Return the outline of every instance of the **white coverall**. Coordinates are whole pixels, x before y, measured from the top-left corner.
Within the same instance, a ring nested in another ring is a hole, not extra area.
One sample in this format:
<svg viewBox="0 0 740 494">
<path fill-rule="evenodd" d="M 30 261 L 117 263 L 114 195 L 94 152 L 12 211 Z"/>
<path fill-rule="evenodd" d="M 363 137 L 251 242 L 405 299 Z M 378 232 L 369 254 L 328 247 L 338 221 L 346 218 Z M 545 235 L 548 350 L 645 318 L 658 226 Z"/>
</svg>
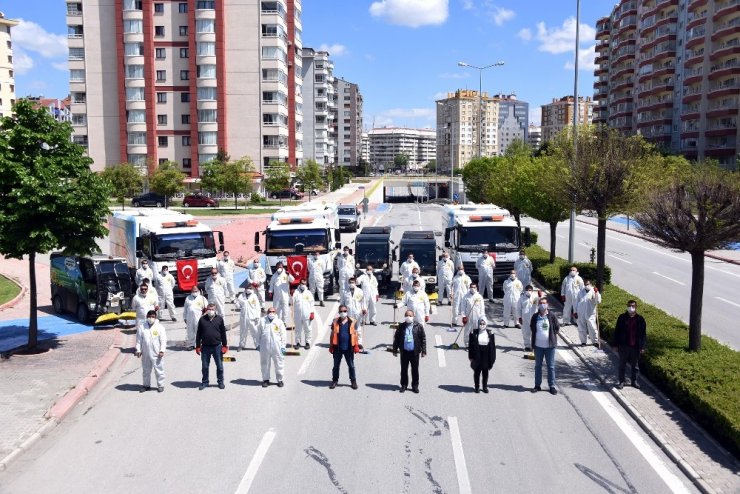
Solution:
<svg viewBox="0 0 740 494">
<path fill-rule="evenodd" d="M 532 317 L 537 313 L 539 299 L 538 292 L 533 290 L 531 296 L 527 296 L 527 292 L 522 292 L 519 302 L 519 306 L 521 322 L 521 330 L 523 341 L 523 348 L 531 348 L 531 330 L 530 325 Z"/>
<path fill-rule="evenodd" d="M 375 275 L 370 275 L 366 273 L 357 278 L 357 284 L 362 290 L 366 302 L 368 313 L 368 321 L 371 323 L 376 323 L 377 301 L 379 295 L 378 288 L 378 282 Z"/>
<path fill-rule="evenodd" d="M 399 305 L 400 306 L 405 306 L 407 310 L 412 310 L 414 313 L 414 322 L 417 322 L 425 326 L 425 318 L 430 314 L 431 308 L 428 296 L 423 290 L 419 289 L 419 292 L 410 291 L 405 293 Z"/>
<path fill-rule="evenodd" d="M 576 300 L 574 311 L 577 315 L 576 321 L 578 329 L 580 340 L 582 344 L 586 344 L 589 336 L 594 344 L 599 342 L 599 331 L 596 322 L 596 306 L 601 303 L 601 293 L 596 293 L 593 288 L 587 292 L 585 288 L 580 290 Z"/>
<path fill-rule="evenodd" d="M 420 267 L 416 261 L 408 262 L 407 260 L 399 266 L 399 278 L 403 281 L 411 275 L 414 268 L 418 269 L 420 273 Z"/>
<path fill-rule="evenodd" d="M 203 313 L 203 309 L 207 308 L 208 302 L 204 296 L 199 294 L 196 297 L 191 294 L 186 297 L 183 310 L 183 318 L 186 324 L 187 338 L 187 347 L 195 346 L 196 333 L 199 320 Z"/>
<path fill-rule="evenodd" d="M 143 378 L 143 386 L 150 387 L 151 383 L 151 374 L 153 368 L 158 387 L 163 387 L 165 376 L 163 364 L 163 359 L 159 354 L 166 351 L 167 340 L 166 333 L 164 326 L 158 320 L 151 326 L 146 320 L 142 325 L 137 328 L 135 351 L 141 354 Z"/>
<path fill-rule="evenodd" d="M 225 319 L 226 284 L 224 278 L 218 275 L 214 281 L 213 276 L 209 276 L 205 284 L 205 288 L 208 295 L 208 302 L 215 304 L 216 314 Z"/>
<path fill-rule="evenodd" d="M 509 276 L 504 282 L 503 287 L 504 294 L 503 299 L 503 322 L 504 326 L 509 327 L 512 320 L 513 319 L 515 325 L 517 324 L 520 316 L 519 307 L 519 300 L 524 288 L 521 281 L 517 279 L 512 280 Z"/>
<path fill-rule="evenodd" d="M 469 293 L 469 288 L 473 281 L 463 271 L 463 275 L 456 274 L 452 282 L 453 304 L 453 316 L 455 320 L 462 314 L 462 303 L 466 294 Z"/>
<path fill-rule="evenodd" d="M 153 270 L 149 267 L 145 268 L 141 267 L 136 271 L 135 278 L 136 286 L 139 287 L 145 278 L 150 280 L 151 284 L 155 282 Z"/>
<path fill-rule="evenodd" d="M 257 329 L 261 315 L 261 307 L 257 295 L 253 292 L 252 294 L 240 293 L 237 298 L 236 303 L 240 309 L 240 331 L 239 348 L 246 348 L 247 336 L 251 335 L 256 349 L 259 343 L 257 333 Z"/>
<path fill-rule="evenodd" d="M 425 292 L 426 288 L 426 283 L 423 278 L 419 275 L 415 278 L 413 274 L 412 274 L 405 278 L 402 287 L 402 291 L 405 293 L 412 292 L 413 282 L 418 280 L 420 285 L 420 290 Z"/>
<path fill-rule="evenodd" d="M 315 293 L 318 300 L 323 302 L 324 298 L 324 273 L 326 270 L 326 262 L 318 255 L 314 260 L 313 256 L 308 256 L 308 287 L 311 294 Z"/>
<path fill-rule="evenodd" d="M 275 368 L 276 377 L 279 382 L 283 380 L 284 363 L 284 354 L 286 346 L 286 331 L 285 324 L 276 316 L 271 322 L 266 315 L 260 319 L 258 327 L 258 338 L 260 350 L 260 360 L 262 376 L 263 381 L 269 381 L 271 364 L 273 364 Z"/>
<path fill-rule="evenodd" d="M 252 285 L 259 300 L 261 308 L 264 308 L 265 300 L 265 283 L 267 278 L 264 270 L 261 266 L 252 264 L 248 273 L 248 282 Z"/>
<path fill-rule="evenodd" d="M 561 285 L 561 296 L 565 297 L 564 306 L 562 316 L 563 320 L 563 324 L 572 324 L 571 312 L 575 311 L 575 306 L 577 301 L 577 297 L 580 291 L 584 286 L 584 282 L 580 276 L 577 273 L 574 277 L 569 275 L 565 277 Z"/>
<path fill-rule="evenodd" d="M 355 273 L 355 261 L 353 255 L 347 255 L 346 259 L 343 255 L 338 257 L 339 289 L 341 291 L 347 289 L 349 284 L 349 278 L 353 277 Z"/>
<path fill-rule="evenodd" d="M 294 343 L 300 345 L 301 338 L 305 333 L 305 343 L 311 345 L 312 341 L 312 325 L 314 314 L 314 309 L 315 299 L 308 289 L 302 292 L 297 288 L 292 296 L 293 313 L 295 328 L 295 339 Z"/>
<path fill-rule="evenodd" d="M 436 271 L 438 294 L 438 302 L 441 303 L 445 295 L 445 293 L 450 303 L 452 300 L 452 296 L 451 292 L 454 273 L 454 264 L 449 258 L 445 261 L 443 257 L 438 263 Z"/>
<path fill-rule="evenodd" d="M 516 270 L 517 277 L 521 282 L 524 287 L 531 284 L 531 274 L 533 267 L 531 261 L 525 256 L 523 259 L 519 258 L 515 261 L 514 266 L 515 272 Z"/>
<path fill-rule="evenodd" d="M 344 292 L 344 301 L 342 303 L 348 307 L 348 316 L 356 321 L 356 328 L 359 346 L 363 344 L 363 326 L 364 318 L 363 311 L 367 311 L 367 304 L 362 289 L 355 287 L 354 291 L 350 289 Z"/>
<path fill-rule="evenodd" d="M 160 320 L 165 308 L 165 304 L 168 310 L 171 321 L 176 321 L 174 298 L 173 290 L 176 283 L 174 277 L 170 274 L 163 275 L 160 273 L 156 289 L 161 304 L 158 316 Z"/>
<path fill-rule="evenodd" d="M 476 265 L 478 272 L 478 285 L 481 296 L 486 295 L 490 301 L 493 301 L 493 274 L 495 266 L 495 262 L 492 256 L 485 256 L 481 255 L 476 261 Z M 475 323 L 477 328 L 478 323 L 477 319 Z"/>
<path fill-rule="evenodd" d="M 282 273 L 275 272 L 270 279 L 269 291 L 273 296 L 272 303 L 276 310 L 277 318 L 283 321 L 287 320 L 289 308 L 290 283 L 294 281 L 294 277 L 290 275 L 283 269 Z"/>
<path fill-rule="evenodd" d="M 234 283 L 234 273 L 235 263 L 229 258 L 217 261 L 217 268 L 220 276 L 223 278 L 226 283 L 226 295 L 230 301 L 234 301 L 236 294 Z"/>
<path fill-rule="evenodd" d="M 150 287 L 147 292 L 146 296 L 142 296 L 140 290 L 132 299 L 131 308 L 136 314 L 136 323 L 137 329 L 146 323 L 147 313 L 151 310 L 155 310 L 155 307 L 159 305 L 159 300 L 155 291 Z"/>
<path fill-rule="evenodd" d="M 472 294 L 468 291 L 463 300 L 462 307 L 462 315 L 467 321 L 464 325 L 463 337 L 464 337 L 462 346 L 467 347 L 470 333 L 478 327 L 479 321 L 482 317 L 485 317 L 485 302 L 482 295 L 478 292 Z"/>
</svg>

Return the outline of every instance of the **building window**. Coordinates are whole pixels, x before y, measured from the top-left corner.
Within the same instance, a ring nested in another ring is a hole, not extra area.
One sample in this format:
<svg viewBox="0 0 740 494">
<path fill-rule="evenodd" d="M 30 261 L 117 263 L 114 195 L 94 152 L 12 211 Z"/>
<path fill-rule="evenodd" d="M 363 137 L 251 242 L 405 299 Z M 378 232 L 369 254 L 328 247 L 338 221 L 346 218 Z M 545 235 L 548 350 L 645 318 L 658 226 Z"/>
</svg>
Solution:
<svg viewBox="0 0 740 494">
<path fill-rule="evenodd" d="M 181 142 L 182 144 L 182 146 L 186 146 L 187 147 L 191 146 L 191 136 L 182 136 Z"/>
<path fill-rule="evenodd" d="M 166 70 L 157 70 L 156 73 L 156 81 L 158 82 L 162 82 L 166 81 Z"/>
<path fill-rule="evenodd" d="M 132 65 L 126 65 L 126 79 L 144 79 L 144 65 L 138 64 Z"/>
<path fill-rule="evenodd" d="M 127 110 L 127 123 L 145 123 L 145 110 Z"/>
<path fill-rule="evenodd" d="M 156 48 L 155 51 L 155 55 L 156 59 L 160 59 L 161 60 L 166 59 L 166 52 L 165 48 Z"/>
<path fill-rule="evenodd" d="M 186 103 L 190 102 L 190 93 L 188 92 L 182 92 L 181 95 L 181 101 L 182 103 Z"/>
<path fill-rule="evenodd" d="M 70 69 L 70 81 L 73 82 L 84 82 L 85 80 L 85 70 L 83 69 Z"/>
<path fill-rule="evenodd" d="M 215 123 L 217 120 L 217 111 L 214 109 L 198 110 L 198 121 L 201 123 Z"/>
<path fill-rule="evenodd" d="M 154 3 L 154 12 L 158 14 L 163 14 L 164 12 L 164 4 L 162 3 Z"/>
<path fill-rule="evenodd" d="M 69 48 L 69 60 L 84 60 L 85 54 L 84 48 Z"/>
<path fill-rule="evenodd" d="M 215 33 L 215 19 L 196 19 L 196 33 Z"/>
<path fill-rule="evenodd" d="M 144 52 L 143 47 L 143 43 L 125 43 L 124 46 L 125 56 L 143 56 Z"/>
<path fill-rule="evenodd" d="M 198 56 L 215 56 L 215 42 L 197 42 L 197 50 Z"/>
<path fill-rule="evenodd" d="M 189 80 L 189 70 L 181 70 L 180 73 L 180 80 L 185 80 L 183 81 Z"/>
<path fill-rule="evenodd" d="M 207 100 L 211 101 L 216 100 L 216 88 L 212 87 L 197 87 L 197 94 L 198 100 L 202 101 L 203 100 Z"/>
<path fill-rule="evenodd" d="M 189 125 L 190 123 L 190 115 L 188 114 L 182 114 L 181 117 L 181 123 L 184 125 Z"/>
<path fill-rule="evenodd" d="M 199 132 L 199 144 L 204 145 L 217 145 L 217 132 Z"/>
<path fill-rule="evenodd" d="M 168 136 L 158 136 L 158 147 L 168 147 Z"/>
<path fill-rule="evenodd" d="M 165 164 L 168 161 L 167 158 L 159 158 L 158 160 L 158 164 L 161 165 Z"/>
<path fill-rule="evenodd" d="M 141 11 L 142 9 L 142 0 L 124 0 L 123 3 L 123 9 L 124 11 L 131 10 L 137 10 Z"/>
<path fill-rule="evenodd" d="M 128 87 L 130 88 L 126 88 L 126 101 L 144 101 L 144 88 L 132 88 Z"/>
<path fill-rule="evenodd" d="M 133 145 L 146 145 L 146 132 L 128 132 L 128 144 Z"/>
<path fill-rule="evenodd" d="M 168 118 L 166 114 L 160 114 L 158 115 L 157 116 L 157 121 L 158 125 L 167 125 Z"/>
<path fill-rule="evenodd" d="M 156 93 L 157 99 L 157 103 L 166 103 L 167 101 L 167 93 L 163 92 L 158 92 Z"/>
<path fill-rule="evenodd" d="M 179 3 L 179 13 L 187 13 L 188 11 L 188 4 L 186 3 Z"/>
<path fill-rule="evenodd" d="M 216 65 L 212 64 L 197 65 L 197 77 L 205 79 L 212 79 L 216 78 Z"/>
<path fill-rule="evenodd" d="M 124 20 L 124 33 L 131 34 L 139 34 L 143 33 L 143 20 Z"/>
<path fill-rule="evenodd" d="M 187 36 L 188 34 L 188 26 L 179 26 L 179 35 L 182 36 Z"/>
<path fill-rule="evenodd" d="M 189 52 L 188 48 L 180 48 L 180 58 L 189 58 Z"/>
<path fill-rule="evenodd" d="M 196 9 L 199 10 L 214 10 L 215 8 L 215 0 L 198 0 L 196 3 Z"/>
<path fill-rule="evenodd" d="M 154 36 L 157 37 L 164 37 L 165 35 L 165 27 L 163 26 L 155 26 Z"/>
<path fill-rule="evenodd" d="M 189 158 L 185 158 L 182 160 L 182 164 L 183 168 L 191 168 L 191 159 Z"/>
</svg>

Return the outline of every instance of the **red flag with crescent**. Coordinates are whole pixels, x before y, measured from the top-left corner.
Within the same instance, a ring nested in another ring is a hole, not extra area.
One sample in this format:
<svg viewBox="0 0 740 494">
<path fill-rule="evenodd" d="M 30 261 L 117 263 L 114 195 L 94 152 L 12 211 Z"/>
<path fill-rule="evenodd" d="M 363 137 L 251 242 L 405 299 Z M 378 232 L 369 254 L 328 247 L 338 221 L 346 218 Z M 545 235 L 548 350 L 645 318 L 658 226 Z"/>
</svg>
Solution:
<svg viewBox="0 0 740 494">
<path fill-rule="evenodd" d="M 198 271 L 197 260 L 193 259 L 189 260 L 177 260 L 176 265 L 178 285 L 182 291 L 190 291 L 198 282 Z"/>
<path fill-rule="evenodd" d="M 288 273 L 294 277 L 294 282 L 290 284 L 297 287 L 301 280 L 306 279 L 307 281 L 307 256 L 303 255 L 297 256 L 287 256 L 287 267 Z"/>
</svg>

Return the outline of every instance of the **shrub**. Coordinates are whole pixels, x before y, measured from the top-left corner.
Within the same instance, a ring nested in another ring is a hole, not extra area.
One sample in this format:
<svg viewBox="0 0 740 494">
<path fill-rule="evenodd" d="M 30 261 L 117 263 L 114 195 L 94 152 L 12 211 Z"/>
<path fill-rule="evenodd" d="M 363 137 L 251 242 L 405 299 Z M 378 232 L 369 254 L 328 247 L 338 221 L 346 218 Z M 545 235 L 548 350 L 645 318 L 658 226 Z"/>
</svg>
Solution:
<svg viewBox="0 0 740 494">
<path fill-rule="evenodd" d="M 252 192 L 250 196 L 250 202 L 254 204 L 258 204 L 266 201 L 266 199 L 264 198 L 259 194 L 255 192 Z"/>
<path fill-rule="evenodd" d="M 549 252 L 538 245 L 532 245 L 526 249 L 528 256 L 533 264 L 533 276 L 537 279 L 549 290 L 557 291 L 559 293 L 562 281 L 567 276 L 571 265 L 564 259 L 556 257 L 554 264 L 549 264 Z M 595 280 L 596 271 L 596 265 L 589 263 L 573 263 L 578 268 L 580 276 L 585 279 Z M 609 266 L 605 266 L 604 275 L 605 284 L 609 284 L 611 279 L 611 270 Z"/>
</svg>

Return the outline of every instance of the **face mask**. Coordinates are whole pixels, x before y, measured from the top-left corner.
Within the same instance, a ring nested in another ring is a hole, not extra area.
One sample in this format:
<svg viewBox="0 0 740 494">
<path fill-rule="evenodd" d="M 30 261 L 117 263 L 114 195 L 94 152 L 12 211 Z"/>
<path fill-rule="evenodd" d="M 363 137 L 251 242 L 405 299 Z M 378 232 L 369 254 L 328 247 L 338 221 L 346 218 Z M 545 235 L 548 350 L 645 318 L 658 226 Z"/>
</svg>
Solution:
<svg viewBox="0 0 740 494">
<path fill-rule="evenodd" d="M 443 257 L 443 259 L 445 262 L 449 261 L 449 257 Z"/>
<path fill-rule="evenodd" d="M 278 274 L 282 274 L 283 270 L 283 268 L 278 268 L 277 271 Z"/>
<path fill-rule="evenodd" d="M 591 288 L 591 285 L 587 285 L 584 287 L 587 292 L 591 290 L 592 286 Z"/>
<path fill-rule="evenodd" d="M 459 274 L 460 276 L 464 275 L 464 270 L 459 270 L 458 272 L 458 276 Z"/>
<path fill-rule="evenodd" d="M 304 285 L 300 285 L 299 287 L 299 291 L 303 292 L 304 290 L 305 292 L 306 286 Z"/>
<path fill-rule="evenodd" d="M 634 307 L 627 307 L 627 312 L 631 314 L 635 313 L 636 312 L 636 308 Z"/>
<path fill-rule="evenodd" d="M 408 260 L 407 258 L 407 262 L 410 264 L 413 263 L 413 258 L 409 258 Z"/>
<path fill-rule="evenodd" d="M 212 318 L 213 317 L 215 316 L 215 311 L 213 310 L 208 310 L 207 313 L 208 316 Z"/>
<path fill-rule="evenodd" d="M 166 276 L 168 274 L 168 270 L 163 270 L 162 273 L 163 276 Z"/>
<path fill-rule="evenodd" d="M 253 268 L 255 269 L 259 267 L 259 264 L 256 262 L 253 263 Z"/>
<path fill-rule="evenodd" d="M 247 295 L 250 295 L 254 293 L 255 292 L 251 289 L 247 289 L 246 292 Z"/>
<path fill-rule="evenodd" d="M 527 290 L 526 295 L 528 298 L 531 297 L 532 293 L 532 291 L 528 291 Z"/>
<path fill-rule="evenodd" d="M 197 297 L 199 295 L 199 291 L 194 291 L 192 293 L 191 291 L 191 295 L 194 297 Z"/>
<path fill-rule="evenodd" d="M 546 304 L 539 304 L 538 308 L 541 313 L 545 313 L 547 311 L 548 307 L 548 305 Z"/>
<path fill-rule="evenodd" d="M 354 290 L 356 288 L 356 284 L 350 284 L 349 286 L 351 290 Z"/>
<path fill-rule="evenodd" d="M 412 275 L 414 279 L 418 278 L 418 273 L 416 273 L 412 274 Z"/>
<path fill-rule="evenodd" d="M 267 319 L 271 321 L 275 319 L 276 314 L 274 313 L 268 313 L 267 317 L 269 318 Z"/>
<path fill-rule="evenodd" d="M 481 323 L 480 325 L 480 329 L 485 329 L 487 326 L 487 324 L 485 323 Z"/>
<path fill-rule="evenodd" d="M 475 294 L 477 293 L 477 289 L 475 288 L 471 288 L 470 291 L 471 294 Z"/>
<path fill-rule="evenodd" d="M 345 258 L 349 255 L 347 254 L 349 253 L 345 252 L 342 254 Z"/>
<path fill-rule="evenodd" d="M 405 322 L 408 323 L 413 323 L 413 316 L 405 316 Z"/>
<path fill-rule="evenodd" d="M 510 275 L 510 280 L 512 280 L 512 281 L 516 279 L 516 276 L 514 275 Z"/>
<path fill-rule="evenodd" d="M 413 287 L 412 289 L 415 293 L 419 291 L 419 287 Z"/>
<path fill-rule="evenodd" d="M 576 271 L 571 271 L 570 274 L 571 277 L 575 277 L 577 273 Z"/>
<path fill-rule="evenodd" d="M 150 317 L 151 318 L 147 318 L 147 322 L 151 325 L 152 325 L 156 322 L 156 318 Z"/>
<path fill-rule="evenodd" d="M 368 276 L 372 276 L 373 275 L 373 271 L 371 270 L 370 270 L 366 271 L 366 272 Z"/>
<path fill-rule="evenodd" d="M 217 276 L 217 273 L 213 273 L 212 276 L 212 278 L 215 278 L 213 279 L 217 278 L 218 274 Z"/>
<path fill-rule="evenodd" d="M 521 254 L 519 255 L 519 259 L 523 260 L 525 257 L 525 255 Z"/>
<path fill-rule="evenodd" d="M 339 317 L 343 319 L 347 318 L 347 312 L 339 312 Z"/>
<path fill-rule="evenodd" d="M 223 258 L 224 261 L 228 260 L 229 258 L 228 254 L 227 256 L 226 254 Z"/>
</svg>

